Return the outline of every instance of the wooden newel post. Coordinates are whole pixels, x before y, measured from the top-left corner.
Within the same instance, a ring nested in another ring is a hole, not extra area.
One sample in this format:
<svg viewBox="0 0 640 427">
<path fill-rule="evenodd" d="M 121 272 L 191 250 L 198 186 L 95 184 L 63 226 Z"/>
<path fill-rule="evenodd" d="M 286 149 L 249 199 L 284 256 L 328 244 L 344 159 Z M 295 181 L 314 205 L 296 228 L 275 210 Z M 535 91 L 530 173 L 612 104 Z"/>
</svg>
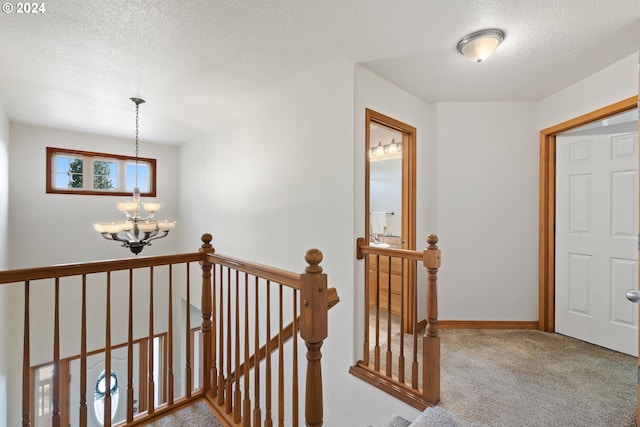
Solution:
<svg viewBox="0 0 640 427">
<path fill-rule="evenodd" d="M 427 238 L 428 247 L 423 251 L 423 263 L 427 271 L 427 304 L 426 308 L 427 316 L 427 323 L 423 340 L 423 397 L 426 401 L 435 405 L 440 399 L 440 338 L 438 335 L 438 311 L 437 288 L 437 273 L 441 263 L 441 253 L 437 245 L 438 241 L 438 237 L 431 233 Z"/>
<path fill-rule="evenodd" d="M 202 269 L 201 309 L 202 315 L 202 322 L 201 327 L 203 338 L 202 358 L 203 364 L 203 391 L 206 395 L 211 389 L 212 379 L 212 343 L 212 282 L 211 278 L 212 264 L 208 259 L 208 255 L 216 252 L 211 243 L 213 236 L 208 233 L 204 233 L 201 238 L 203 243 L 199 251 L 202 255 L 202 260 L 199 262 Z"/>
<path fill-rule="evenodd" d="M 319 265 L 323 257 L 322 252 L 317 249 L 309 249 L 304 257 L 308 264 L 301 279 L 300 305 L 301 309 L 300 320 L 300 335 L 304 339 L 307 349 L 306 397 L 305 402 L 305 424 L 310 427 L 323 426 L 323 403 L 321 361 L 322 355 L 320 350 L 324 340 L 328 335 L 328 326 L 327 313 L 328 309 L 327 278 L 326 274 L 322 273 L 322 267 Z"/>
</svg>

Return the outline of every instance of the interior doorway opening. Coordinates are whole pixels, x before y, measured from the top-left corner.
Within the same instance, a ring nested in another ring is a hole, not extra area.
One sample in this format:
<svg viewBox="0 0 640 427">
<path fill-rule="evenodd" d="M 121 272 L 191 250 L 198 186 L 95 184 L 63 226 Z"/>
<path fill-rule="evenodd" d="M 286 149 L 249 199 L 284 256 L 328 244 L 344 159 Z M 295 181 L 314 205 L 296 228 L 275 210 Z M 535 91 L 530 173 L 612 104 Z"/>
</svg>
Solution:
<svg viewBox="0 0 640 427">
<path fill-rule="evenodd" d="M 366 245 L 394 249 L 415 250 L 416 244 L 416 128 L 370 109 L 365 110 L 365 136 L 366 140 L 365 163 L 365 226 L 364 241 Z M 400 317 L 404 330 L 412 334 L 416 329 L 410 308 L 414 306 L 416 299 L 416 286 L 417 274 L 415 266 L 409 265 L 404 272 L 402 265 L 385 256 L 378 267 L 378 261 L 365 257 L 365 289 L 373 289 L 372 283 L 384 278 L 388 281 L 388 288 L 377 289 L 381 292 L 371 292 L 367 297 L 367 306 L 375 306 L 377 301 L 382 301 L 382 309 Z"/>
<path fill-rule="evenodd" d="M 638 102 L 638 96 L 634 96 L 616 103 L 543 130 L 540 133 L 540 182 L 539 189 L 540 193 L 539 216 L 539 306 L 538 329 L 547 332 L 555 332 L 556 263 L 555 221 L 556 211 L 556 138 L 559 134 L 585 126 L 596 126 L 592 123 L 605 119 L 636 109 Z"/>
</svg>

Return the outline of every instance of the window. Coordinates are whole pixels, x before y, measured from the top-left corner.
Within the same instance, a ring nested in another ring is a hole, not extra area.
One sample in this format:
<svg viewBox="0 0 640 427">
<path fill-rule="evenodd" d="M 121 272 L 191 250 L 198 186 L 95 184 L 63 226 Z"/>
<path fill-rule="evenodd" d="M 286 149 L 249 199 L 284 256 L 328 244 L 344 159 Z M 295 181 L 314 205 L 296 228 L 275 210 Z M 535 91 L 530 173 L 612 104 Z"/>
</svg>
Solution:
<svg viewBox="0 0 640 427">
<path fill-rule="evenodd" d="M 34 391 L 35 395 L 35 404 L 33 408 L 34 414 L 34 427 L 51 427 L 52 423 L 53 380 L 53 365 L 49 364 L 35 369 L 33 378 L 35 383 Z"/>
<path fill-rule="evenodd" d="M 46 193 L 79 194 L 102 195 L 131 195 L 136 183 L 136 158 L 132 157 L 108 154 L 47 147 L 47 168 Z M 138 158 L 137 165 L 137 180 L 142 196 L 155 197 L 156 193 L 155 183 L 156 179 L 156 160 L 149 158 Z"/>
<path fill-rule="evenodd" d="M 106 375 L 104 369 L 98 377 L 94 390 L 94 413 L 100 425 L 104 425 L 104 402 L 106 395 L 107 388 L 106 385 Z M 111 416 L 112 420 L 116 412 L 119 400 L 119 381 L 115 371 L 111 370 L 109 389 L 111 398 Z"/>
</svg>

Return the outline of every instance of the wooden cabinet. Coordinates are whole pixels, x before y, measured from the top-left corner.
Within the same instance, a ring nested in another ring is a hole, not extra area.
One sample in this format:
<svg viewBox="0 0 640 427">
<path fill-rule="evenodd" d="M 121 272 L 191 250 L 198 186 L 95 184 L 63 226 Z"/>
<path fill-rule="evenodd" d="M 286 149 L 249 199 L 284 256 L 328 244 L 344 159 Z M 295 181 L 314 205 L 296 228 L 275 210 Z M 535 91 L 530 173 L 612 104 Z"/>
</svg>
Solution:
<svg viewBox="0 0 640 427">
<path fill-rule="evenodd" d="M 393 257 L 383 256 L 369 255 L 369 305 L 375 308 L 378 300 L 380 309 L 384 310 L 388 310 L 389 304 L 389 296 L 390 294 L 391 312 L 397 315 L 401 313 L 403 282 L 403 264 L 402 259 Z M 405 292 L 404 300 L 406 308 L 407 293 Z"/>
</svg>

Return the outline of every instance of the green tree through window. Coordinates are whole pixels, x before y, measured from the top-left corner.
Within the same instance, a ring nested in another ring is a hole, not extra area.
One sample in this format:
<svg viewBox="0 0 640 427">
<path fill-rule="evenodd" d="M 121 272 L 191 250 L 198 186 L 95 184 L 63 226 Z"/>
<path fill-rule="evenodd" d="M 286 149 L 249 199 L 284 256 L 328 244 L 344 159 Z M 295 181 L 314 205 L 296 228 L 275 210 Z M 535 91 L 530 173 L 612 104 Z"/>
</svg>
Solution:
<svg viewBox="0 0 640 427">
<path fill-rule="evenodd" d="M 109 190 L 114 188 L 110 172 L 110 167 L 112 164 L 112 162 L 102 161 L 94 161 L 94 176 L 93 189 Z"/>
<path fill-rule="evenodd" d="M 69 188 L 83 188 L 83 159 L 76 159 L 70 162 L 68 175 L 70 176 L 69 184 Z"/>
</svg>

